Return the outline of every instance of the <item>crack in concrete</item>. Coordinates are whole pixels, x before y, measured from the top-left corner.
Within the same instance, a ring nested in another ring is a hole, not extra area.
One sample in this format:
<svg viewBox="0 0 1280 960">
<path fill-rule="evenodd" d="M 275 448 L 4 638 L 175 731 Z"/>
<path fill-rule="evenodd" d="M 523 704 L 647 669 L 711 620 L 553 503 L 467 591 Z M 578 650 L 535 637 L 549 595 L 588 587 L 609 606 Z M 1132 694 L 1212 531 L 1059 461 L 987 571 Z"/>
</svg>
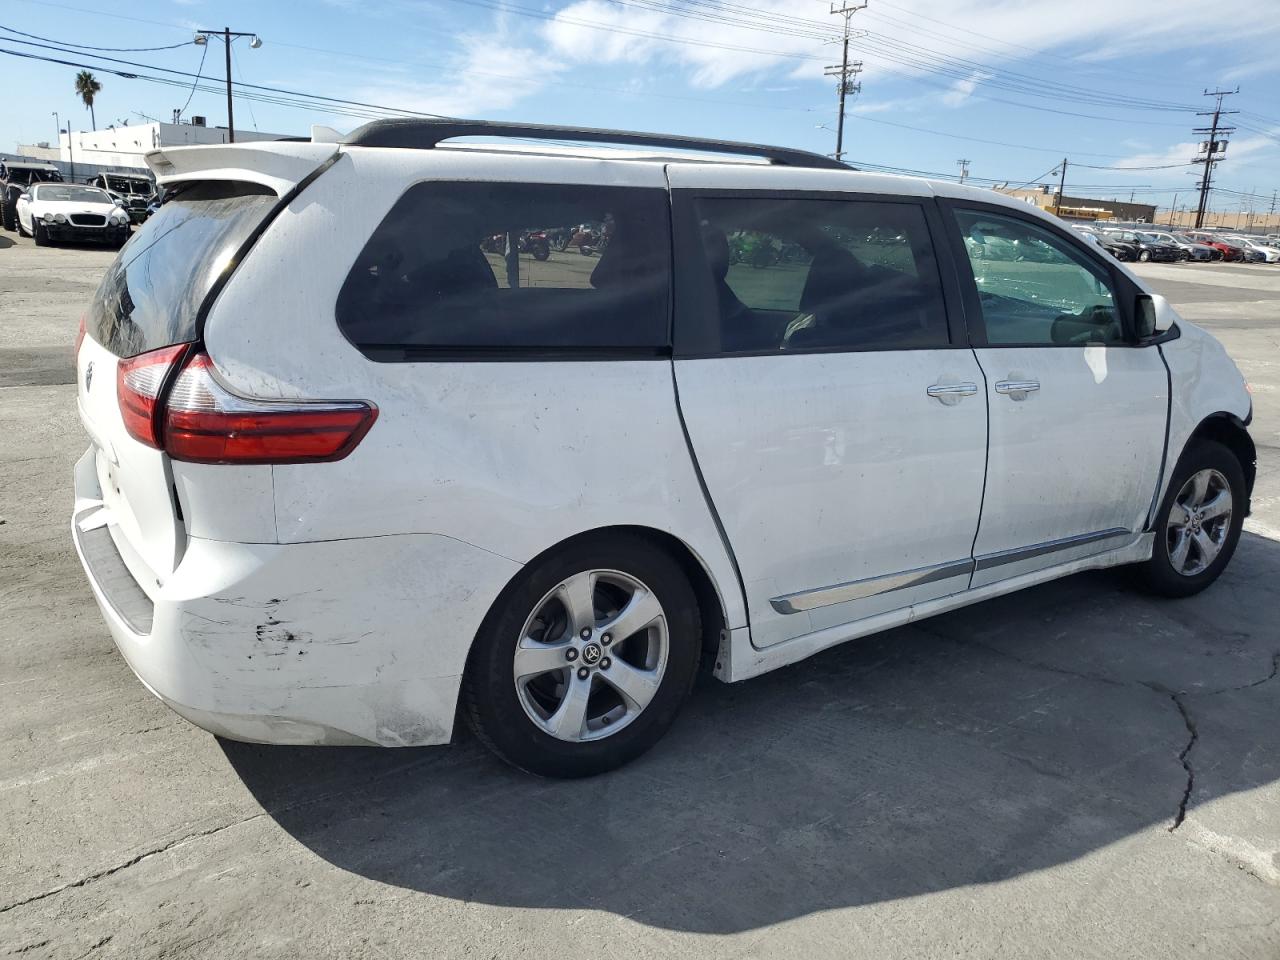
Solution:
<svg viewBox="0 0 1280 960">
<path fill-rule="evenodd" d="M 180 837 L 153 849 L 140 854 L 123 863 L 9 904 L 0 905 L 0 914 L 55 896 L 68 890 L 80 888 L 130 868 L 152 857 L 165 853 L 190 841 L 204 838 L 264 817 L 276 818 L 281 813 L 362 792 L 371 783 L 410 772 L 422 766 L 439 762 L 439 757 L 426 757 L 391 768 L 380 774 L 372 776 L 359 786 L 320 794 L 314 797 L 273 809 L 265 808 L 250 816 Z M 98 943 L 91 951 L 102 945 Z"/>
<path fill-rule="evenodd" d="M 150 858 L 171 850 L 192 840 L 203 838 L 268 815 L 264 810 L 249 817 L 183 836 L 170 841 L 160 846 L 142 853 L 125 862 L 58 886 L 18 901 L 0 906 L 0 914 L 55 896 L 67 890 L 80 888 L 134 866 Z"/>
<path fill-rule="evenodd" d="M 1128 682 L 1098 674 L 1074 670 L 1020 657 L 1008 651 L 974 639 L 951 636 L 932 625 L 927 627 L 918 623 L 913 625 L 922 631 L 945 641 L 974 646 L 1027 668 L 1116 687 L 1143 687 L 1159 695 L 1168 697 L 1174 703 L 1188 732 L 1188 741 L 1178 755 L 1178 760 L 1186 774 L 1186 782 L 1171 824 L 1167 829 L 1172 833 L 1183 824 L 1194 787 L 1195 773 L 1189 757 L 1199 737 L 1196 722 L 1183 698 L 1189 695 L 1185 691 L 1175 692 L 1156 682 Z M 1272 657 L 1272 670 L 1268 676 L 1229 690 L 1242 690 L 1258 686 L 1275 678 L 1280 672 L 1280 652 Z"/>
<path fill-rule="evenodd" d="M 1168 694 L 1180 713 L 1189 735 L 1187 743 L 1177 758 L 1187 774 L 1187 780 L 1173 823 L 1167 830 L 1172 833 L 1177 830 L 1185 820 L 1188 805 L 1194 788 L 1195 774 L 1189 757 L 1198 739 L 1198 731 L 1195 721 L 1183 700 L 1182 695 L 1169 691 Z"/>
</svg>

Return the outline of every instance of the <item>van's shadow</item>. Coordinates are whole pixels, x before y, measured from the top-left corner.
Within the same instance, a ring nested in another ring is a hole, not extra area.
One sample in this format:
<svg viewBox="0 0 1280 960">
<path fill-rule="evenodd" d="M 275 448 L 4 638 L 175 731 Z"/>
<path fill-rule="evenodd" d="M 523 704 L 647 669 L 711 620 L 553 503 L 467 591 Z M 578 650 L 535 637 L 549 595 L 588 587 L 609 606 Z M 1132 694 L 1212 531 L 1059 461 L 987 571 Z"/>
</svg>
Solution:
<svg viewBox="0 0 1280 960">
<path fill-rule="evenodd" d="M 1201 597 L 1173 603 L 1124 591 L 1112 574 L 1083 575 L 851 644 L 743 685 L 702 684 L 670 735 L 649 755 L 618 773 L 579 783 L 540 781 L 505 768 L 463 734 L 452 748 L 404 751 L 270 748 L 223 742 L 230 762 L 270 815 L 297 840 L 334 865 L 378 881 L 456 899 L 513 906 L 601 909 L 661 927 L 719 933 L 755 928 L 817 911 L 999 880 L 1067 862 L 1136 832 L 1173 824 L 1189 780 L 1179 758 L 1190 734 L 1169 691 L 1177 692 L 1200 735 L 1188 758 L 1195 775 L 1188 816 L 1217 797 L 1280 779 L 1280 742 L 1274 736 L 1280 687 L 1274 675 L 1280 637 L 1274 614 L 1280 577 L 1280 543 L 1246 534 L 1228 576 Z"/>
</svg>

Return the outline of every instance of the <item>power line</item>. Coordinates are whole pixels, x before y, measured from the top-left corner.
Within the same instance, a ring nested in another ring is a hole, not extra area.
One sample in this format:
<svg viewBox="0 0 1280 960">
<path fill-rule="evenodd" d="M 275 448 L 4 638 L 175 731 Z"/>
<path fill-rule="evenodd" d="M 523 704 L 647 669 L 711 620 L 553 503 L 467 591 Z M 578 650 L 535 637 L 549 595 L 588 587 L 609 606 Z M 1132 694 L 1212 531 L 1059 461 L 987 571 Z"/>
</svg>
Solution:
<svg viewBox="0 0 1280 960">
<path fill-rule="evenodd" d="M 182 114 L 186 111 L 190 104 L 200 80 L 208 50 L 208 44 L 202 46 L 202 51 L 200 61 L 193 84 L 189 93 L 186 101 L 180 110 L 175 111 L 174 118 L 175 124 L 179 122 Z"/>
<path fill-rule="evenodd" d="M 168 50 L 191 46 L 190 40 L 182 43 L 162 46 L 127 48 L 121 48 L 93 46 L 65 42 L 65 45 L 87 51 L 122 52 L 151 52 Z M 37 40 L 43 40 L 51 42 L 48 38 L 29 33 L 5 26 L 0 25 L 0 29 L 12 34 Z"/>
</svg>

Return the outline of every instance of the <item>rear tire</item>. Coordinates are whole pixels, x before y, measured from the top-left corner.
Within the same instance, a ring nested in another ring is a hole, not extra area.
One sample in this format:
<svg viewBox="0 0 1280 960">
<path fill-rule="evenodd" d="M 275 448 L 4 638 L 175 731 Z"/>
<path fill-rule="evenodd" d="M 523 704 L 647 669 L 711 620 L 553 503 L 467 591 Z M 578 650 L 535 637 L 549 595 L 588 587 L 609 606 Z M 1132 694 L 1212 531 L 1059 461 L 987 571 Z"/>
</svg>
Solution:
<svg viewBox="0 0 1280 960">
<path fill-rule="evenodd" d="M 692 688 L 702 652 L 696 596 L 679 565 L 668 553 L 640 535 L 617 534 L 585 538 L 533 561 L 501 595 L 479 629 L 463 682 L 462 703 L 468 720 L 480 740 L 504 760 L 525 771 L 542 776 L 572 778 L 596 775 L 623 765 L 650 749 L 667 731 Z M 517 681 L 517 659 L 528 672 Z M 590 597 L 590 614 L 584 601 L 574 605 L 573 599 Z"/>
<path fill-rule="evenodd" d="M 1245 476 L 1240 463 L 1230 449 L 1215 441 L 1196 440 L 1185 450 L 1177 465 L 1154 526 L 1155 536 L 1152 558 L 1137 568 L 1140 584 L 1150 592 L 1167 597 L 1187 597 L 1200 592 L 1213 583 L 1227 566 L 1238 543 L 1244 518 L 1247 493 Z M 1224 516 L 1220 511 L 1225 503 L 1229 512 Z"/>
<path fill-rule="evenodd" d="M 30 237 L 30 235 L 22 225 L 20 218 L 16 218 L 16 229 L 19 236 L 25 238 Z"/>
</svg>

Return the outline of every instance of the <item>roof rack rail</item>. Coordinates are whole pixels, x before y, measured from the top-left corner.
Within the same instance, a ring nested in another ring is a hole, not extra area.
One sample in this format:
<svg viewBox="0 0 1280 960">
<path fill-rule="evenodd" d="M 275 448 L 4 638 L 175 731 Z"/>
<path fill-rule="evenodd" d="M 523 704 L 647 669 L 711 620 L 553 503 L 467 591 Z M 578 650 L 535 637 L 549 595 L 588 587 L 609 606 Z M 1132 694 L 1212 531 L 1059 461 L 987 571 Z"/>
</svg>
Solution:
<svg viewBox="0 0 1280 960">
<path fill-rule="evenodd" d="M 341 142 L 347 145 L 423 149 L 430 149 L 445 141 L 463 137 L 486 137 L 614 144 L 710 152 L 765 158 L 774 164 L 797 167 L 850 170 L 848 165 L 829 157 L 807 151 L 748 143 L 674 135 L 564 126 L 446 119 L 390 118 L 370 122 L 356 129 Z"/>
</svg>

